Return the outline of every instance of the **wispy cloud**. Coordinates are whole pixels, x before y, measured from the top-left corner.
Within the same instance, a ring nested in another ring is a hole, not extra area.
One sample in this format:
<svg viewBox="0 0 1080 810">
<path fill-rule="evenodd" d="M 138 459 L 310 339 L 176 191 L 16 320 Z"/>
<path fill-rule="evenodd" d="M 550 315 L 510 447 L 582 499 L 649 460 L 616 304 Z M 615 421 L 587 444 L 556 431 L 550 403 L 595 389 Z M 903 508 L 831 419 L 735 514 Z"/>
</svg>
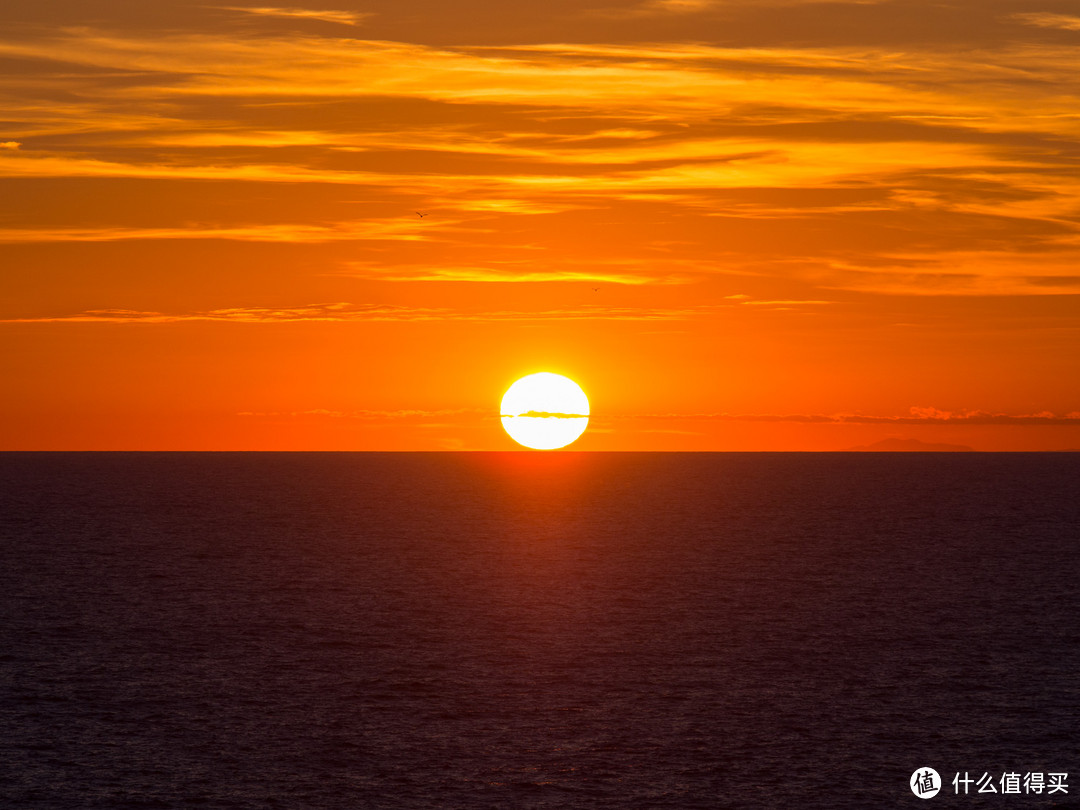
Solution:
<svg viewBox="0 0 1080 810">
<path fill-rule="evenodd" d="M 965 425 L 1080 425 L 1080 411 L 1058 414 L 1048 411 L 1026 414 L 1012 414 L 980 410 L 948 411 L 930 407 L 914 406 L 907 414 L 891 415 L 870 415 L 850 413 L 820 414 L 738 414 L 718 412 L 714 413 L 657 413 L 637 415 L 631 418 L 652 419 L 677 419 L 691 421 L 785 422 L 813 424 L 840 424 L 921 425 L 940 424 Z"/>
<path fill-rule="evenodd" d="M 717 6 L 716 0 L 648 0 L 629 7 L 596 10 L 594 14 L 613 18 L 626 17 L 647 17 L 671 15 L 697 14 Z"/>
<path fill-rule="evenodd" d="M 374 14 L 335 10 L 316 10 L 299 8 L 226 6 L 217 6 L 222 10 L 233 11 L 258 16 L 284 18 L 293 18 L 341 24 L 353 26 L 357 25 Z"/>
<path fill-rule="evenodd" d="M 779 308 L 780 307 L 809 306 L 815 306 L 831 304 L 832 302 L 824 300 L 809 300 L 787 299 L 785 300 L 743 300 L 741 303 L 748 306 L 758 306 Z"/>
<path fill-rule="evenodd" d="M 67 315 L 56 315 L 0 319 L 0 323 L 80 323 L 167 324 L 189 322 L 211 322 L 257 324 L 271 324 L 301 322 L 430 321 L 462 320 L 467 321 L 615 320 L 620 321 L 655 321 L 682 320 L 706 315 L 710 311 L 708 307 L 668 308 L 585 306 L 576 308 L 528 310 L 458 310 L 446 308 L 412 307 L 389 305 L 356 305 L 348 303 L 331 303 L 288 307 L 240 307 L 181 313 L 120 309 L 95 309 Z"/>
<path fill-rule="evenodd" d="M 613 267 L 601 262 L 574 264 L 562 267 L 543 266 L 542 261 L 463 266 L 434 264 L 411 265 L 405 264 L 349 263 L 348 270 L 340 274 L 389 281 L 449 281 L 483 283 L 585 282 L 636 286 L 646 284 L 677 284 L 690 282 L 689 276 L 676 271 L 669 273 L 648 272 L 626 265 Z"/>
<path fill-rule="evenodd" d="M 286 164 L 260 163 L 232 164 L 166 163 L 98 160 L 66 155 L 31 155 L 25 152 L 15 155 L 0 155 L 0 177 L 61 177 L 132 178 L 176 181 L 181 180 L 209 180 L 250 182 L 323 183 L 401 187 L 408 178 L 376 172 L 323 169 Z M 460 183 L 460 178 L 448 177 L 416 178 L 415 190 L 435 193 L 448 191 Z"/>
<path fill-rule="evenodd" d="M 433 410 L 413 409 L 379 410 L 358 409 L 354 410 L 339 410 L 317 408 L 301 411 L 239 411 L 236 416 L 254 418 L 283 418 L 349 419 L 382 421 L 387 420 L 408 420 L 480 414 L 489 412 L 476 409 L 437 409 Z"/>
<path fill-rule="evenodd" d="M 1076 215 L 1080 194 L 1072 153 L 1080 133 L 1074 48 L 1051 43 L 1018 43 L 991 51 L 876 47 L 720 47 L 693 43 L 543 44 L 457 48 L 338 37 L 194 32 L 159 35 L 68 29 L 0 41 L 0 55 L 31 60 L 41 73 L 12 79 L 0 153 L 0 176 L 14 179 L 141 180 L 172 188 L 186 182 L 237 184 L 259 198 L 254 186 L 344 187 L 370 198 L 397 200 L 399 212 L 439 210 L 438 216 L 405 222 L 384 214 L 357 221 L 340 212 L 291 225 L 243 217 L 244 205 L 230 206 L 232 217 L 189 227 L 171 222 L 110 222 L 93 227 L 9 219 L 0 238 L 8 242 L 226 239 L 314 245 L 346 241 L 436 242 L 447 247 L 438 262 L 410 255 L 376 276 L 406 281 L 676 283 L 701 274 L 669 272 L 665 260 L 676 254 L 703 271 L 803 280 L 817 287 L 884 294 L 1056 295 L 1068 286 L 1080 256 Z M 484 253 L 494 245 L 506 252 L 538 251 L 566 258 L 557 266 L 499 265 Z M 278 7 L 225 7 L 236 13 L 287 16 L 354 14 Z M 1032 13 L 1018 21 L 1037 26 L 1070 27 L 1069 15 Z M 349 257 L 351 273 L 385 263 L 374 247 Z M 713 7 L 688 0 L 652 5 L 676 15 Z"/>
<path fill-rule="evenodd" d="M 587 414 L 559 412 L 554 412 L 530 410 L 522 413 L 514 414 L 503 413 L 500 417 L 507 418 L 544 418 L 567 419 L 586 419 L 590 416 Z"/>
<path fill-rule="evenodd" d="M 1011 18 L 1025 24 L 1039 27 L 1075 31 L 1080 31 L 1080 16 L 1062 14 L 1047 12 L 1025 12 L 1011 15 Z"/>
<path fill-rule="evenodd" d="M 199 312 L 175 313 L 122 309 L 106 309 L 92 310 L 70 315 L 3 319 L 0 323 L 131 323 L 152 324 L 208 321 L 257 324 L 320 321 L 324 322 L 425 320 L 448 316 L 445 310 L 384 305 L 355 305 L 347 303 L 328 303 L 279 308 L 263 307 L 241 307 L 217 309 Z"/>
<path fill-rule="evenodd" d="M 150 228 L 0 228 L 0 243 L 43 242 L 107 242 L 141 240 L 224 240 L 256 242 L 318 243 L 340 241 L 381 240 L 421 241 L 431 236 L 419 228 L 414 221 L 404 217 L 393 220 L 372 220 L 315 225 L 296 223 L 272 224 L 255 224 L 226 227 L 210 224 L 192 224 L 186 227 Z"/>
<path fill-rule="evenodd" d="M 628 7 L 608 8 L 598 9 L 591 14 L 614 18 L 655 17 L 669 15 L 692 15 L 713 11 L 722 12 L 743 7 L 763 6 L 774 7 L 809 5 L 822 2 L 822 0 L 647 0 Z M 888 0 L 831 0 L 836 4 L 859 5 L 869 5 L 884 2 Z"/>
</svg>

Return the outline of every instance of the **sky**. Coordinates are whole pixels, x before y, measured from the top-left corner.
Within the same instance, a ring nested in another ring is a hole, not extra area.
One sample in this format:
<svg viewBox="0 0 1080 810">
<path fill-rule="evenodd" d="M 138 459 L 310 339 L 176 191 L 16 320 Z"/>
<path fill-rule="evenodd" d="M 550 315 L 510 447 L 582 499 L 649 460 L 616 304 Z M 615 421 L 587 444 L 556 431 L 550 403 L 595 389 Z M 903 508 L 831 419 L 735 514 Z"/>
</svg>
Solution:
<svg viewBox="0 0 1080 810">
<path fill-rule="evenodd" d="M 288 0 L 288 5 L 134 0 L 11 0 L 0 12 L 0 450 L 502 450 L 515 448 L 498 421 L 501 394 L 522 375 L 547 370 L 576 379 L 590 399 L 592 417 L 576 450 L 840 450 L 895 438 L 984 450 L 1080 449 L 1080 4 L 1073 0 L 852 0 L 551 0 L 540 3 Z"/>
</svg>

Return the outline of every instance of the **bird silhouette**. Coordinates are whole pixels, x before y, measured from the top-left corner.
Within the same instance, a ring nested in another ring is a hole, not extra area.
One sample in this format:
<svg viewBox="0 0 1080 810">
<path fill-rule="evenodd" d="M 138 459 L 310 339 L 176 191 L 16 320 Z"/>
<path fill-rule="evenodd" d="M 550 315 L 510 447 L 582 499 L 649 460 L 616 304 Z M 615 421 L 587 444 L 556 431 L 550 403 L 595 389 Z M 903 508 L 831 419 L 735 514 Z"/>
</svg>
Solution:
<svg viewBox="0 0 1080 810">
<path fill-rule="evenodd" d="M 599 288 L 592 288 L 594 292 L 598 292 Z"/>
<path fill-rule="evenodd" d="M 414 212 L 417 213 L 418 217 L 422 218 L 426 216 L 427 215 L 419 212 Z"/>
</svg>

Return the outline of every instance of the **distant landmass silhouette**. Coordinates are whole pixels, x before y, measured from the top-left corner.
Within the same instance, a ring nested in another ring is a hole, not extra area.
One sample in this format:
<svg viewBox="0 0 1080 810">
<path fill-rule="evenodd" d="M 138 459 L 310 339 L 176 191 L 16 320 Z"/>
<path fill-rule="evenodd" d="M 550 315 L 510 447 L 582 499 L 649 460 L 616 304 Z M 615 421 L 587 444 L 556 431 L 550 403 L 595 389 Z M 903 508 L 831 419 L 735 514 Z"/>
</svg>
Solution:
<svg viewBox="0 0 1080 810">
<path fill-rule="evenodd" d="M 958 445 L 942 443 L 930 443 L 915 439 L 907 439 L 889 438 L 867 445 L 863 445 L 846 448 L 847 452 L 975 452 L 973 448 L 965 445 Z"/>
</svg>

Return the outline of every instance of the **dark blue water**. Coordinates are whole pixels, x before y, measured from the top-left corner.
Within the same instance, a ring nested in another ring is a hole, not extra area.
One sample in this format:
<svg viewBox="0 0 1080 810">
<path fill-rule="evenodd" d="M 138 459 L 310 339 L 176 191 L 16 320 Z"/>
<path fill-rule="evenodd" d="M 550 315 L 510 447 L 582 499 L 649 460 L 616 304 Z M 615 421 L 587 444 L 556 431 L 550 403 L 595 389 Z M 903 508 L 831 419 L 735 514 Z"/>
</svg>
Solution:
<svg viewBox="0 0 1080 810">
<path fill-rule="evenodd" d="M 1076 806 L 1080 795 L 1080 553 L 1080 454 L 28 454 L 0 453 L 0 805 L 9 808 L 814 808 Z M 997 779 L 1007 771 L 1069 773 L 1067 794 L 953 796 L 952 776 L 964 771 Z M 945 777 L 946 789 L 925 805 L 907 787 L 912 771 L 930 765 Z"/>
</svg>

